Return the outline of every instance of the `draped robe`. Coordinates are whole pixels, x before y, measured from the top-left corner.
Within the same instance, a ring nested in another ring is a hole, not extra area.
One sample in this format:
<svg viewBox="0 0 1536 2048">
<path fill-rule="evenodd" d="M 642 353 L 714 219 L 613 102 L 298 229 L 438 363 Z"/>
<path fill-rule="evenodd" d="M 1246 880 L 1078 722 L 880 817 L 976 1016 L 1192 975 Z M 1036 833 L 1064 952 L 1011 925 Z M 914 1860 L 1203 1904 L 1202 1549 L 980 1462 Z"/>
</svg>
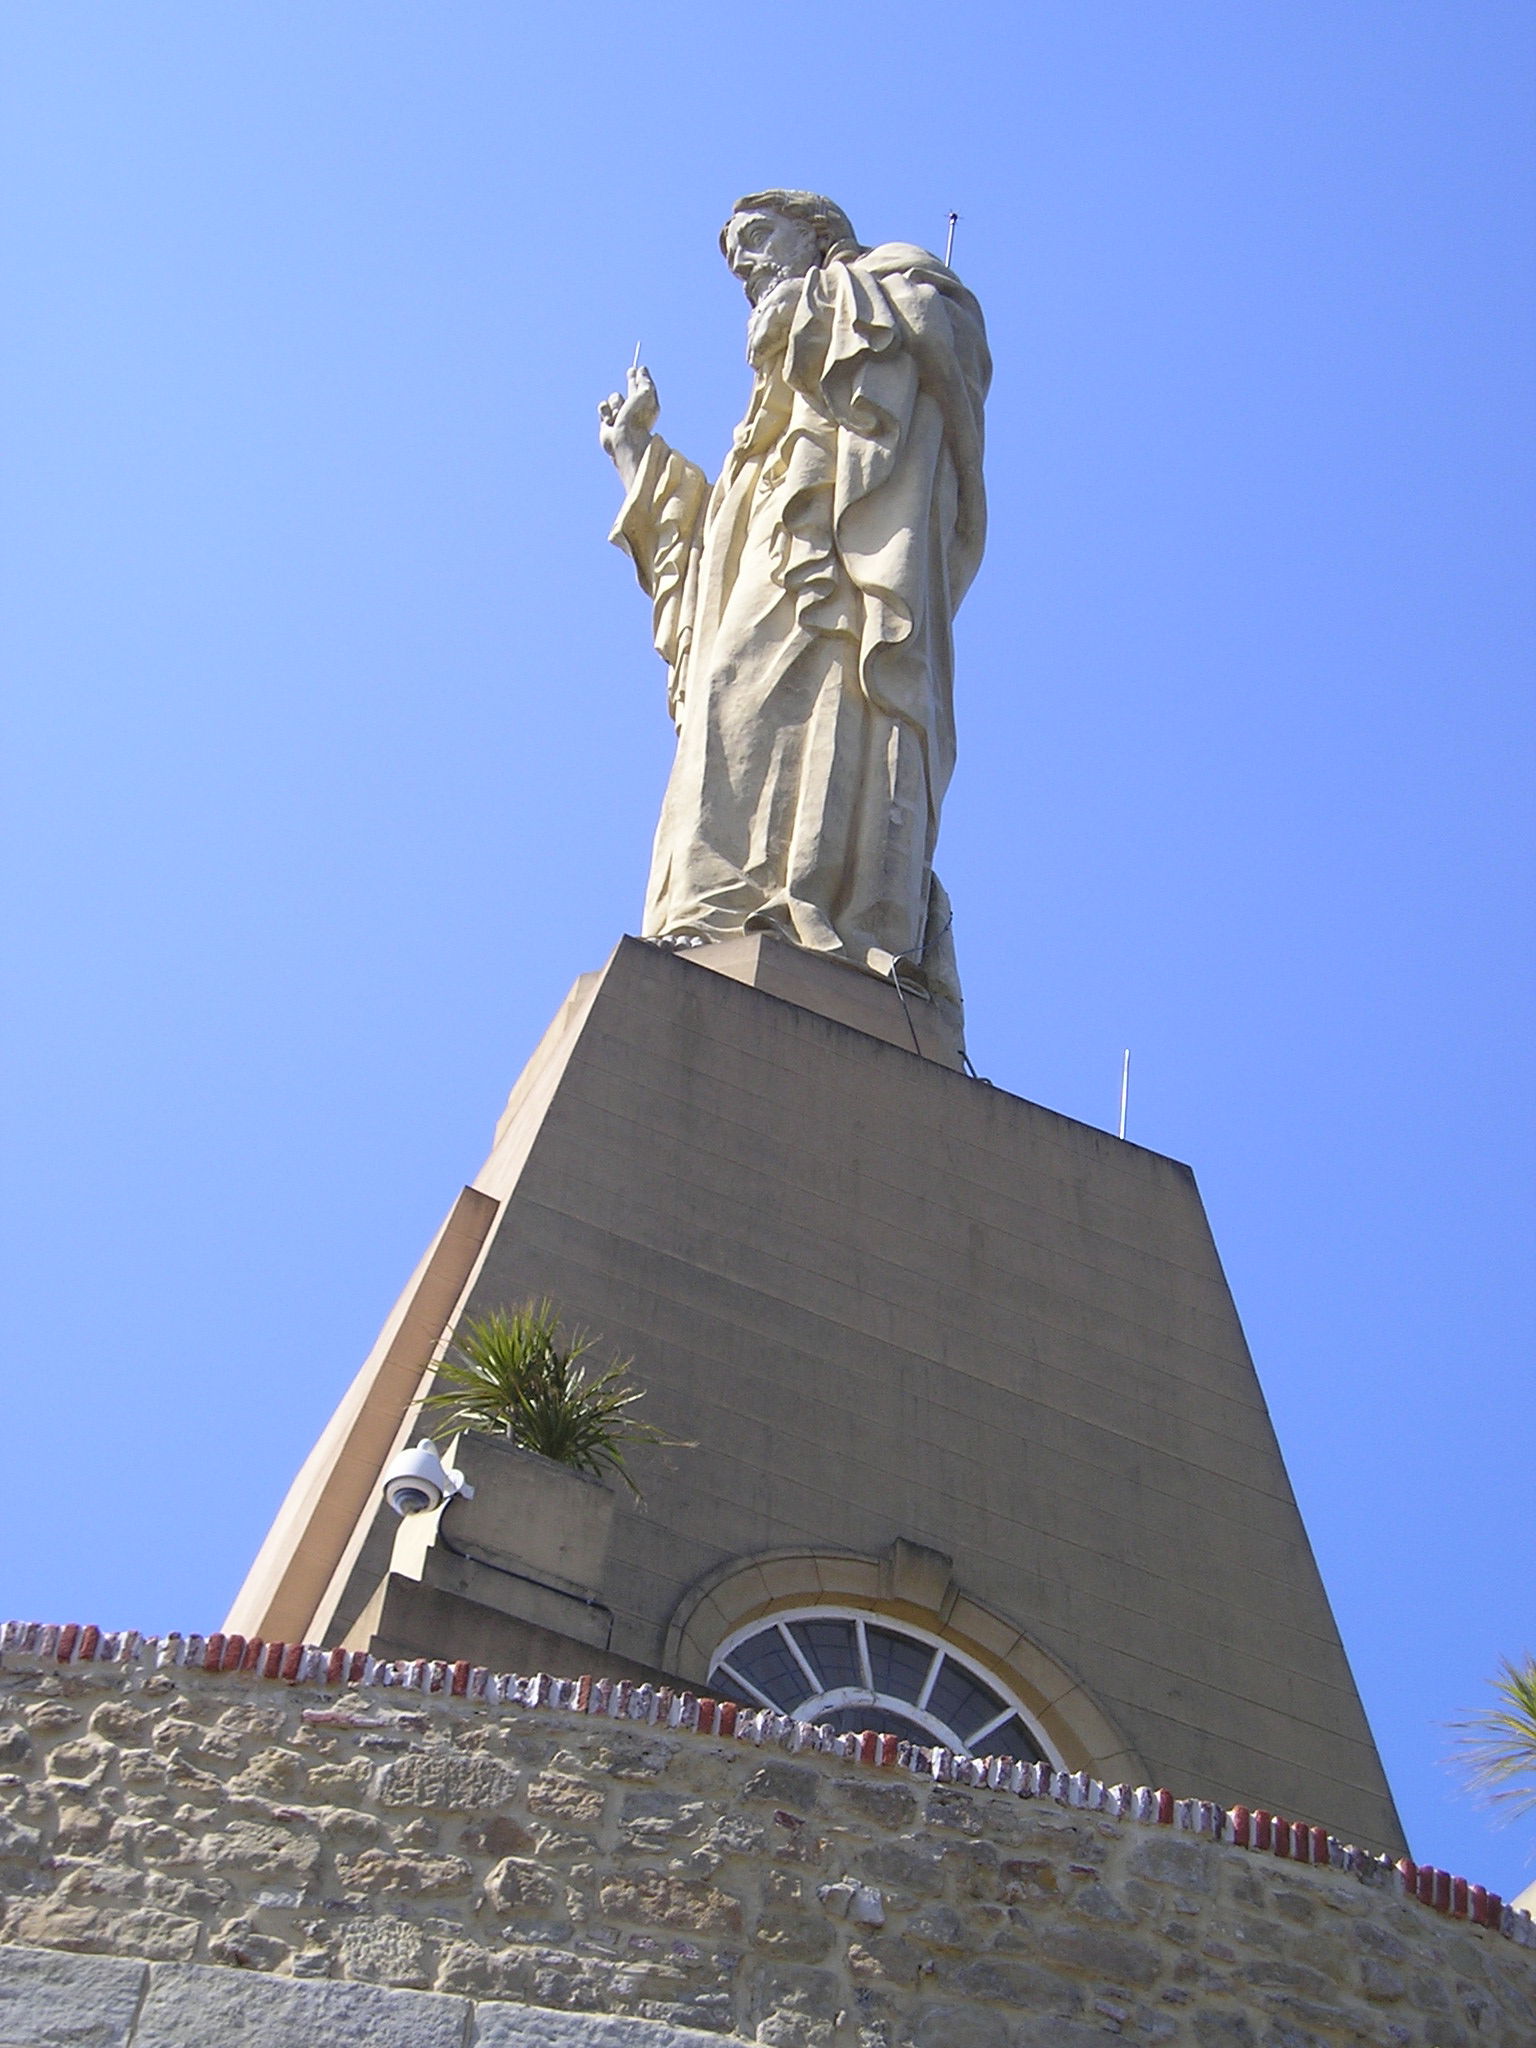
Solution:
<svg viewBox="0 0 1536 2048">
<path fill-rule="evenodd" d="M 646 936 L 715 939 L 761 930 L 916 987 L 960 1013 L 947 900 L 931 869 L 941 803 L 954 763 L 952 618 L 979 564 L 985 534 L 981 413 L 991 369 L 979 306 L 950 270 L 925 251 L 898 242 L 865 251 L 844 243 L 800 282 L 791 306 L 751 330 L 752 399 L 717 483 L 653 435 L 613 530 L 653 602 L 654 644 L 666 663 L 678 745 L 656 836 L 643 928 Z"/>
</svg>

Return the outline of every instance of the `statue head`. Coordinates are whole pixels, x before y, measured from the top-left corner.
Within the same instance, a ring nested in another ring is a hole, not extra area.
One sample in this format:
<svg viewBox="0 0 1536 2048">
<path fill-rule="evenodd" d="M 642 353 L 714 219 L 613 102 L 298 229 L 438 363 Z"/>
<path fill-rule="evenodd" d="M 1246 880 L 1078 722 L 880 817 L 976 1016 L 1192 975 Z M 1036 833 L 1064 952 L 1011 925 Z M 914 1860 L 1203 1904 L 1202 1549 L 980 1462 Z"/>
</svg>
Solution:
<svg viewBox="0 0 1536 2048">
<path fill-rule="evenodd" d="M 804 191 L 772 189 L 739 198 L 720 236 L 721 249 L 732 272 L 741 280 L 749 300 L 755 304 L 778 285 L 819 267 L 832 253 L 859 249 L 849 218 L 834 202 L 822 195 Z"/>
</svg>

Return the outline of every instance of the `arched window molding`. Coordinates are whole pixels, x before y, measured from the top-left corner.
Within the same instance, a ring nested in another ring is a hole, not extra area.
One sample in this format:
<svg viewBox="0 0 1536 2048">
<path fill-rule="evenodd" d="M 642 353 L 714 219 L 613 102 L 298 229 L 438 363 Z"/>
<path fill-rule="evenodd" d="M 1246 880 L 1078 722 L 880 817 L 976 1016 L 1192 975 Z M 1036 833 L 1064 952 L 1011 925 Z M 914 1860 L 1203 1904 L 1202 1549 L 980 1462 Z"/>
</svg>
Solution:
<svg viewBox="0 0 1536 2048">
<path fill-rule="evenodd" d="M 964 1592 L 954 1581 L 948 1557 L 900 1539 L 879 1557 L 791 1548 L 730 1560 L 695 1583 L 679 1604 L 667 1635 L 664 1667 L 705 1689 L 719 1646 L 742 1639 L 754 1624 L 785 1614 L 803 1615 L 817 1608 L 857 1613 L 872 1621 L 882 1618 L 946 1644 L 1024 1710 L 1025 1720 L 1064 1769 L 1089 1771 L 1106 1782 L 1144 1782 L 1147 1768 L 1127 1739 L 1074 1673 L 1011 1622 Z"/>
</svg>

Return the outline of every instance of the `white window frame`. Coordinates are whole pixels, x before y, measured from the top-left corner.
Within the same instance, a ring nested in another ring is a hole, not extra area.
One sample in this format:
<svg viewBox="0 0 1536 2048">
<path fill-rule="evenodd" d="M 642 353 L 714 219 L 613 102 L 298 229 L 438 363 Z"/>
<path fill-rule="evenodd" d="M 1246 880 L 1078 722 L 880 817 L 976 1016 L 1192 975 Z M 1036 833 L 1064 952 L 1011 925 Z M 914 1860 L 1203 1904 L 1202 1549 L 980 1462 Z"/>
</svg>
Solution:
<svg viewBox="0 0 1536 2048">
<path fill-rule="evenodd" d="M 790 1631 L 789 1623 L 828 1620 L 852 1621 L 864 1685 L 812 1692 L 792 1710 L 797 1719 L 812 1721 L 851 1706 L 881 1707 L 930 1733 L 934 1742 L 962 1754 L 985 1754 L 985 1738 L 1017 1715 L 1054 1769 L 1065 1768 L 1060 1752 L 1034 1716 L 995 1671 L 977 1662 L 940 1635 L 876 1611 L 848 1606 L 815 1605 L 762 1615 L 727 1634 L 710 1658 L 710 1674 L 722 1668 L 735 1686 L 761 1706 L 784 1712 L 730 1663 L 731 1650 L 775 1627 L 808 1686 L 820 1682 Z M 946 1658 L 1004 1701 L 1004 1707 L 964 1745 L 955 1730 L 929 1711 L 928 1701 Z M 866 1632 L 873 1625 L 931 1648 L 933 1653 L 917 1701 L 874 1691 Z"/>
</svg>

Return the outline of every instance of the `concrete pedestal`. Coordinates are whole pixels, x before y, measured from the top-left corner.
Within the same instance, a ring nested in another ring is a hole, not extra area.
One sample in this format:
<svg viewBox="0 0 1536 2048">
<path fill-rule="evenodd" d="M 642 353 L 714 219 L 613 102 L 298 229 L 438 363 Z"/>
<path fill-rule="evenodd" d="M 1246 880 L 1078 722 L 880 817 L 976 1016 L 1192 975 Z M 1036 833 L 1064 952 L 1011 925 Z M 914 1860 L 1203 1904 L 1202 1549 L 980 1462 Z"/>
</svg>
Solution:
<svg viewBox="0 0 1536 2048">
<path fill-rule="evenodd" d="M 826 1600 L 907 1619 L 1004 1677 L 1072 1767 L 1282 1812 L 1395 1854 L 1403 1841 L 1189 1168 L 976 1081 L 912 1050 L 896 991 L 762 940 L 734 966 L 624 941 L 602 974 L 584 977 L 514 1090 L 489 1161 L 393 1321 L 396 1338 L 425 1286 L 445 1323 L 546 1295 L 635 1366 L 650 1418 L 697 1449 L 633 1454 L 646 1508 L 609 1496 L 610 1532 L 581 1630 L 564 1628 L 564 1670 L 657 1671 L 701 1686 L 712 1650 L 742 1618 Z M 376 1451 L 333 1451 L 308 1470 L 229 1621 L 243 1632 L 373 1642 L 393 1654 L 468 1656 L 551 1629 L 543 1591 L 498 1587 L 499 1606 L 443 1574 L 391 1571 L 394 1518 L 378 1508 Z M 404 1440 L 412 1419 L 384 1385 L 379 1352 L 352 1394 L 353 1438 Z"/>
</svg>

